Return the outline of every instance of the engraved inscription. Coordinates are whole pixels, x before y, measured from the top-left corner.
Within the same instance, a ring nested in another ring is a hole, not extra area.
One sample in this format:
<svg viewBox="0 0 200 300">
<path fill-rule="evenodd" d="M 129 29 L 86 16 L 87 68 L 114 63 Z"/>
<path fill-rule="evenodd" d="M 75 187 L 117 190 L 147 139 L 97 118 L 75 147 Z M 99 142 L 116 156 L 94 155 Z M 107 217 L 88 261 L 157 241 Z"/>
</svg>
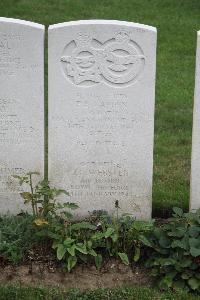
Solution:
<svg viewBox="0 0 200 300">
<path fill-rule="evenodd" d="M 12 34 L 6 34 L 2 32 L 0 32 L 0 75 L 8 75 L 10 76 L 15 75 L 17 69 L 18 69 L 22 68 L 23 62 L 21 57 L 16 53 L 16 49 L 20 48 L 20 44 L 23 40 L 21 36 Z"/>
<path fill-rule="evenodd" d="M 6 166 L 6 164 L 0 162 L 0 193 L 5 193 L 9 191 L 9 193 L 23 192 L 23 189 L 17 182 L 12 176 L 13 175 L 20 175 L 24 174 L 25 170 L 23 168 Z"/>
<path fill-rule="evenodd" d="M 133 193 L 128 183 L 129 173 L 127 168 L 121 163 L 117 164 L 112 161 L 89 161 L 87 162 L 81 162 L 77 169 L 71 173 L 71 184 L 67 187 L 72 197 L 78 197 L 82 199 L 88 199 L 88 197 L 98 197 L 104 201 L 111 200 L 114 206 L 115 201 L 118 200 L 120 204 L 124 197 L 131 199 L 137 199 L 138 195 Z M 132 208 L 136 211 L 140 211 L 140 208 L 136 201 L 132 201 Z"/>
<path fill-rule="evenodd" d="M 26 124 L 22 122 L 21 117 L 21 111 L 23 111 L 23 109 L 20 105 L 20 100 L 4 97 L 6 98 L 0 98 L 0 145 L 20 145 L 24 144 L 33 138 L 34 130 L 34 129 L 30 124 Z"/>
<path fill-rule="evenodd" d="M 74 84 L 82 86 L 89 86 L 103 82 L 109 85 L 120 87 L 134 83 L 143 70 L 145 63 L 145 57 L 141 48 L 138 44 L 131 39 L 128 32 L 121 30 L 112 38 L 103 43 L 89 35 L 80 33 L 77 38 L 68 43 L 64 49 L 61 59 L 62 68 L 67 79 L 69 79 Z"/>
</svg>

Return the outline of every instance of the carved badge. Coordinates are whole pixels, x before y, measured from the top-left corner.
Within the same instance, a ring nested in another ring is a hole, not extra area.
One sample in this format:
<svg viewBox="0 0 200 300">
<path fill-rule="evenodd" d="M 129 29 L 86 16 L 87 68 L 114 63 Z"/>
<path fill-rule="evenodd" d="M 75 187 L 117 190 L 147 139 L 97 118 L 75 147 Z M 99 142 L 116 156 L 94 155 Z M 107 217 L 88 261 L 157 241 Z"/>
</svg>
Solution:
<svg viewBox="0 0 200 300">
<path fill-rule="evenodd" d="M 127 32 L 123 31 L 120 31 L 112 38 L 103 43 L 93 38 L 89 35 L 79 33 L 76 39 L 67 44 L 63 52 L 61 59 L 62 68 L 67 79 L 76 85 L 85 86 L 89 86 L 103 82 L 109 85 L 121 87 L 129 85 L 135 82 L 144 69 L 145 61 L 145 57 L 142 50 L 137 43 L 132 40 Z"/>
</svg>

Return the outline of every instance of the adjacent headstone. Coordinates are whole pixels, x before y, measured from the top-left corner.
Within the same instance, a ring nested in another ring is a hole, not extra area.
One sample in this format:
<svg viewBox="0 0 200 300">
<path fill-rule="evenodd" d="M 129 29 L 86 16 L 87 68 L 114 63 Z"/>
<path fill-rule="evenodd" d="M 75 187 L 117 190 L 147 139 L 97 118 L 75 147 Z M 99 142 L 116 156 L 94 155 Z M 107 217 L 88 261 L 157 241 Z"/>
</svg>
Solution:
<svg viewBox="0 0 200 300">
<path fill-rule="evenodd" d="M 0 214 L 8 212 L 17 214 L 23 206 L 23 201 L 19 195 L 20 189 L 17 180 L 12 177 L 12 175 L 20 175 L 26 172 L 36 170 L 43 173 L 43 146 L 44 142 L 43 135 L 43 123 L 44 81 L 44 26 L 30 22 L 14 19 L 0 18 Z"/>
<path fill-rule="evenodd" d="M 52 183 L 69 191 L 71 195 L 70 199 L 65 199 L 79 204 L 78 216 L 84 216 L 95 210 L 105 210 L 112 214 L 116 209 L 114 205 L 119 205 L 121 213 L 129 213 L 139 219 L 147 219 L 151 218 L 152 192 L 153 144 L 154 134 L 155 69 L 156 65 L 156 28 L 144 25 L 119 21 L 91 20 L 64 23 L 50 26 L 49 32 L 49 148 L 50 174 L 49 178 Z"/>
<path fill-rule="evenodd" d="M 192 152 L 191 173 L 191 177 L 190 198 L 190 210 L 195 210 L 199 208 L 200 208 L 200 30 L 197 34 L 197 43 L 196 62 L 196 66 L 195 87 L 194 103 L 193 118 L 193 124 L 192 145 Z"/>
</svg>

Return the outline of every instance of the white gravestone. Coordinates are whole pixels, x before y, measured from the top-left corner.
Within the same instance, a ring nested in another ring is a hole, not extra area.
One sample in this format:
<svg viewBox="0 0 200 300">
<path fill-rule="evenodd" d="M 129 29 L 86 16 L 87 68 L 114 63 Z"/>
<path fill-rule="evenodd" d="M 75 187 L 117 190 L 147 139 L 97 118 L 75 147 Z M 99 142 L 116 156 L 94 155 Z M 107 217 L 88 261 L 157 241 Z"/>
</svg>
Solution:
<svg viewBox="0 0 200 300">
<path fill-rule="evenodd" d="M 190 198 L 190 210 L 194 210 L 200 208 L 200 30 L 197 34 L 197 43 L 196 62 L 196 66 L 195 87 L 194 103 L 193 116 L 193 124 L 192 145 L 192 154 L 191 173 L 191 177 Z"/>
<path fill-rule="evenodd" d="M 44 81 L 44 26 L 30 22 L 6 18 L 0 18 L 0 213 L 18 213 L 23 207 L 23 201 L 18 193 L 21 191 L 17 180 L 12 177 L 12 175 L 20 175 L 25 172 L 37 170 L 43 174 L 43 146 L 44 142 L 43 135 L 43 123 Z"/>
<path fill-rule="evenodd" d="M 77 21 L 49 26 L 49 154 L 50 180 L 53 184 L 68 190 L 71 194 L 70 200 L 79 204 L 78 216 L 84 216 L 95 210 L 105 210 L 112 214 L 115 210 L 115 204 L 118 200 L 120 208 L 120 213 L 129 213 L 138 218 L 147 219 L 151 218 L 152 196 L 152 178 L 153 156 L 155 83 L 156 51 L 156 29 L 149 26 L 119 21 L 92 20 L 88 21 Z"/>
</svg>

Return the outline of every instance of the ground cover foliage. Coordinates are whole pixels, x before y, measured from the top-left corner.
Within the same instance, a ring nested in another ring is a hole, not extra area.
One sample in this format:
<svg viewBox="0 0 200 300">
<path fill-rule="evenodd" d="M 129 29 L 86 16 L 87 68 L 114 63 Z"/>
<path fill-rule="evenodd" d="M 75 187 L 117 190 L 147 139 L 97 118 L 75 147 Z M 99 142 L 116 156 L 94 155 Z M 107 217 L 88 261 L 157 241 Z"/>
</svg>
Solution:
<svg viewBox="0 0 200 300">
<path fill-rule="evenodd" d="M 84 19 L 115 19 L 136 22 L 156 26 L 158 30 L 156 98 L 155 133 L 154 172 L 153 207 L 154 215 L 161 216 L 161 214 L 166 216 L 174 205 L 186 209 L 188 208 L 189 190 L 190 162 L 192 118 L 195 65 L 196 37 L 196 32 L 199 28 L 200 0 L 145 0 L 141 1 L 137 0 L 66 0 L 42 0 L 38 1 L 32 0 L 27 1 L 23 0 L 0 0 L 0 16 L 23 19 L 41 23 L 47 25 L 66 21 Z"/>
<path fill-rule="evenodd" d="M 179 288 L 187 290 L 196 290 L 200 292 L 200 209 L 195 213 L 183 213 L 182 209 L 178 208 L 173 208 L 174 212 L 173 217 L 167 223 L 160 227 L 155 227 L 151 236 L 151 246 L 153 250 L 146 262 L 146 267 L 152 268 L 152 275 L 157 277 L 159 280 L 159 286 L 162 288 Z"/>
<path fill-rule="evenodd" d="M 22 261 L 24 256 L 25 252 L 32 247 L 34 243 L 38 240 L 36 236 L 36 229 L 33 225 L 33 220 L 34 220 L 33 216 L 26 214 L 22 216 L 6 216 L 0 217 L 0 260 L 3 261 L 5 257 L 5 259 L 14 264 L 16 264 Z"/>
<path fill-rule="evenodd" d="M 62 266 L 64 270 L 70 272 L 78 263 L 91 264 L 95 264 L 97 269 L 101 269 L 105 259 L 113 257 L 120 259 L 126 266 L 133 262 L 139 262 L 144 263 L 146 267 L 152 269 L 152 276 L 155 276 L 161 289 L 166 289 L 192 291 L 200 294 L 200 209 L 195 212 L 185 213 L 181 208 L 173 207 L 173 217 L 167 220 L 163 225 L 155 224 L 154 220 L 148 221 L 139 221 L 127 214 L 123 215 L 119 215 L 120 207 L 116 200 L 115 207 L 116 212 L 111 216 L 103 211 L 94 211 L 87 219 L 80 221 L 73 221 L 73 211 L 79 207 L 75 204 L 67 201 L 69 197 L 68 192 L 64 190 L 51 187 L 49 182 L 43 181 L 37 183 L 33 186 L 33 176 L 38 176 L 38 172 L 30 172 L 22 176 L 13 176 L 18 180 L 20 185 L 29 188 L 20 194 L 25 204 L 32 208 L 32 216 L 22 212 L 19 216 L 13 217 L 2 217 L 0 221 L 0 254 L 3 262 L 8 261 L 15 264 L 22 261 L 27 252 L 36 245 L 40 245 L 40 247 L 52 248 L 54 255 L 54 259 L 62 262 Z M 65 195 L 66 201 L 61 204 L 58 199 L 61 194 Z"/>
<path fill-rule="evenodd" d="M 186 291 L 200 292 L 200 212 L 194 214 L 185 214 L 178 216 L 174 212 L 174 217 L 165 224 L 161 225 L 155 225 L 151 222 L 134 221 L 127 216 L 111 220 L 109 216 L 95 217 L 91 223 L 85 221 L 78 223 L 70 223 L 68 219 L 68 229 L 66 226 L 66 221 L 57 221 L 47 218 L 49 224 L 36 225 L 32 216 L 24 215 L 13 217 L 2 217 L 0 221 L 1 232 L 0 249 L 0 254 L 1 262 L 14 264 L 18 264 L 26 260 L 29 252 L 35 248 L 41 252 L 40 255 L 46 257 L 49 251 L 44 247 L 54 248 L 52 260 L 62 261 L 61 267 L 66 271 L 71 271 L 76 264 L 96 264 L 96 267 L 100 269 L 105 261 L 110 257 L 115 257 L 121 259 L 124 264 L 130 264 L 133 262 L 138 262 L 151 270 L 160 289 L 165 290 L 169 289 L 178 290 L 181 288 Z M 173 209 L 177 211 L 178 207 Z M 71 237 L 69 232 L 71 229 Z"/>
</svg>

